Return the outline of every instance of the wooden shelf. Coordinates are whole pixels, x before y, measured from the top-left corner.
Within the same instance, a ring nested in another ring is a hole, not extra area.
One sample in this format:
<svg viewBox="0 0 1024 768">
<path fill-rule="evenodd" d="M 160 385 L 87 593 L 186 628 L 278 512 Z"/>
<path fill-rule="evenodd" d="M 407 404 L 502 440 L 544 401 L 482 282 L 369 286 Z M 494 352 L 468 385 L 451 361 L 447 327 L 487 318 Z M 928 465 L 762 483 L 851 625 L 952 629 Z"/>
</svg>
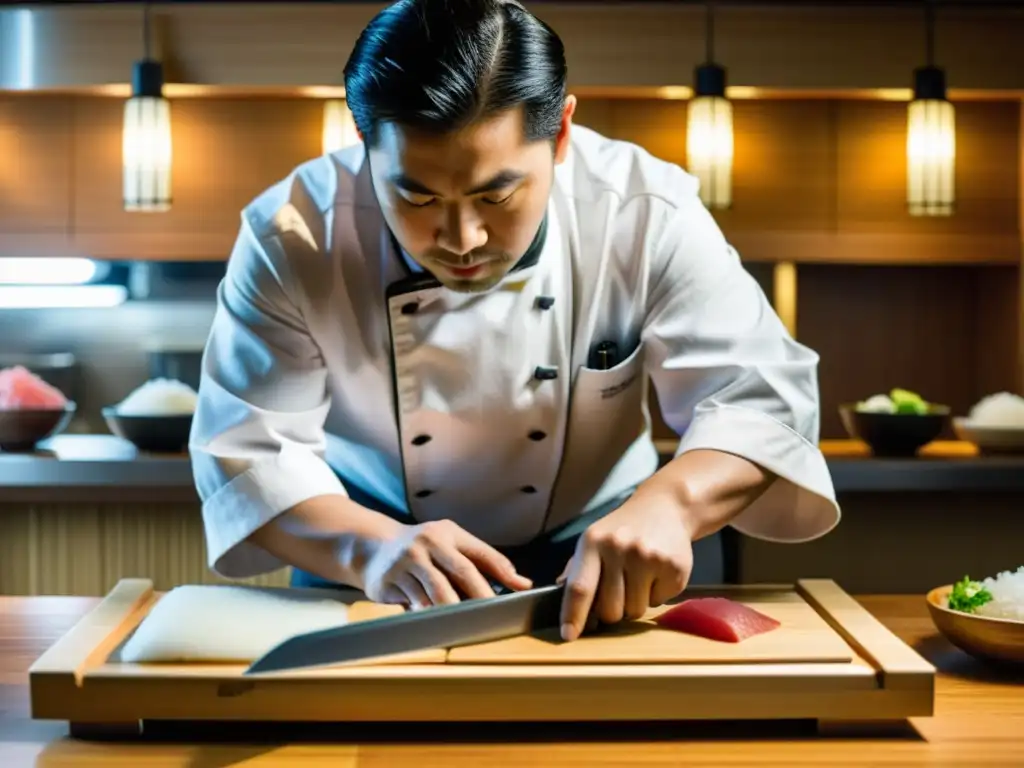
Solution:
<svg viewBox="0 0 1024 768">
<path fill-rule="evenodd" d="M 1023 243 L 1017 235 L 966 234 L 960 235 L 930 235 L 898 233 L 842 232 L 817 232 L 809 231 L 775 232 L 729 231 L 724 232 L 744 261 L 773 263 L 784 262 L 826 264 L 847 264 L 909 266 L 936 265 L 1012 265 L 1021 263 Z"/>
</svg>

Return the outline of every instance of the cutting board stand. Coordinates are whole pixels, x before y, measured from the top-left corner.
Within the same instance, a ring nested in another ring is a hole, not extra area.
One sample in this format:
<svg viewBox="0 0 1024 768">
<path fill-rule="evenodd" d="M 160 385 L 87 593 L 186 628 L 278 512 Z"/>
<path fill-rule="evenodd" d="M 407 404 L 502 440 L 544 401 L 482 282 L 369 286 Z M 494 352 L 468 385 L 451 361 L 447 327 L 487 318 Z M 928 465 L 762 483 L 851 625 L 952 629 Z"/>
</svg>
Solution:
<svg viewBox="0 0 1024 768">
<path fill-rule="evenodd" d="M 880 721 L 933 715 L 935 669 L 830 579 L 802 580 L 786 586 L 739 585 L 713 588 L 714 594 L 733 593 L 738 599 L 755 590 L 792 589 L 815 610 L 850 647 L 853 662 L 667 664 L 663 663 L 519 664 L 390 663 L 311 669 L 251 677 L 243 676 L 246 664 L 125 664 L 111 657 L 161 597 L 149 579 L 124 579 L 31 666 L 29 673 L 32 718 L 68 721 L 74 736 L 138 733 L 146 721 L 359 722 L 468 722 L 756 720 Z M 694 587 L 685 595 L 699 595 L 703 588 Z"/>
</svg>

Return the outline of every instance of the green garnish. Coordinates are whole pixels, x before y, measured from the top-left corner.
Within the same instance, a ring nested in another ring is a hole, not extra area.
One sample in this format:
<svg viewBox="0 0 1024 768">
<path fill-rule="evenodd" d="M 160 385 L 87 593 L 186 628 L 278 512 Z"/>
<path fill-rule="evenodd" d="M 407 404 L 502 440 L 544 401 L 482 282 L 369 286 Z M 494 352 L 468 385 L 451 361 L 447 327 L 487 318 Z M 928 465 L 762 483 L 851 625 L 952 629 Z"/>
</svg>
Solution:
<svg viewBox="0 0 1024 768">
<path fill-rule="evenodd" d="M 993 599 L 992 594 L 978 582 L 970 580 L 967 575 L 961 580 L 955 584 L 948 600 L 948 607 L 952 610 L 968 613 L 974 613 L 976 609 Z"/>
<path fill-rule="evenodd" d="M 920 415 L 928 413 L 929 409 L 929 405 L 919 394 L 903 389 L 897 388 L 890 391 L 890 397 L 894 404 L 896 413 L 903 414 L 913 414 Z"/>
</svg>

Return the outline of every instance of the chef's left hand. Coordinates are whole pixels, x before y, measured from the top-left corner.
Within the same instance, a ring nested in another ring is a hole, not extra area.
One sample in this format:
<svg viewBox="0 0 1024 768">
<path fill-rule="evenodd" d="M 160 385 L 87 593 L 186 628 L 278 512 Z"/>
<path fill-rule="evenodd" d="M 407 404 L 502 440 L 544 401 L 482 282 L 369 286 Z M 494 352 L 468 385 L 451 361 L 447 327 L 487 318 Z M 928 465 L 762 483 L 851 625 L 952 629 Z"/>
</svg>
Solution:
<svg viewBox="0 0 1024 768">
<path fill-rule="evenodd" d="M 691 575 L 693 560 L 691 536 L 684 522 L 684 512 L 672 498 L 657 494 L 643 494 L 638 492 L 619 508 L 593 524 L 581 535 L 574 554 L 559 580 L 567 583 L 561 614 L 561 633 L 564 640 L 576 640 L 592 618 L 606 624 L 642 617 L 649 607 L 657 607 L 683 591 Z"/>
</svg>

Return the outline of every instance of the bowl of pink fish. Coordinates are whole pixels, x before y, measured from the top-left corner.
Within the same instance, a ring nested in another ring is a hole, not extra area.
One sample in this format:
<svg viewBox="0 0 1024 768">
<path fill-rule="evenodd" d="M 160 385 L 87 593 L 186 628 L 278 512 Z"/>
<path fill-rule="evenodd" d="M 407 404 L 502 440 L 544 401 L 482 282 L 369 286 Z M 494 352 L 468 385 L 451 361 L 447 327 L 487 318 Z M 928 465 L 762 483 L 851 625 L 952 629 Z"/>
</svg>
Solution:
<svg viewBox="0 0 1024 768">
<path fill-rule="evenodd" d="M 0 451 L 13 452 L 26 452 L 34 450 L 38 443 L 63 431 L 74 416 L 76 405 L 67 399 L 62 392 L 23 366 L 14 366 L 0 370 Z"/>
</svg>

